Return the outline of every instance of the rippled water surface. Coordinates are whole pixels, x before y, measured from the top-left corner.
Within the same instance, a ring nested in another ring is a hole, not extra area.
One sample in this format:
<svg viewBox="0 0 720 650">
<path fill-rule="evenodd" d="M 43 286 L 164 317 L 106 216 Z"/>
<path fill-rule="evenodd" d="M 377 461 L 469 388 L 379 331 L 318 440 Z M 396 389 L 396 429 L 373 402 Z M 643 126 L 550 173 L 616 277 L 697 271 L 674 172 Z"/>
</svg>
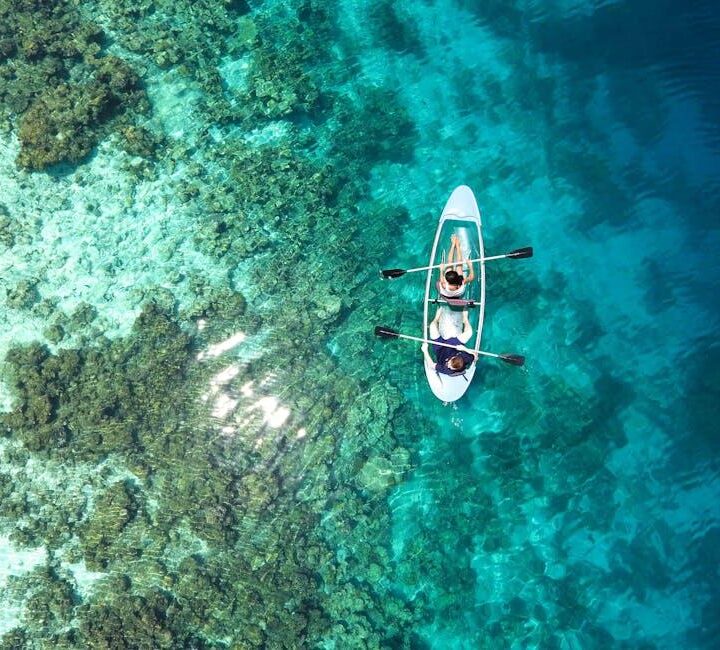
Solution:
<svg viewBox="0 0 720 650">
<path fill-rule="evenodd" d="M 0 648 L 712 648 L 717 645 L 720 526 L 718 263 L 720 188 L 720 14 L 713 3 L 435 0 L 63 1 L 0 2 L 0 331 L 2 422 L 0 462 Z M 381 280 L 378 269 L 426 264 L 439 213 L 454 186 L 471 186 L 481 207 L 487 254 L 534 245 L 533 259 L 488 261 L 484 348 L 527 355 L 523 369 L 483 359 L 465 398 L 445 407 L 429 392 L 417 344 L 373 337 L 375 324 L 421 335 L 424 275 Z"/>
</svg>

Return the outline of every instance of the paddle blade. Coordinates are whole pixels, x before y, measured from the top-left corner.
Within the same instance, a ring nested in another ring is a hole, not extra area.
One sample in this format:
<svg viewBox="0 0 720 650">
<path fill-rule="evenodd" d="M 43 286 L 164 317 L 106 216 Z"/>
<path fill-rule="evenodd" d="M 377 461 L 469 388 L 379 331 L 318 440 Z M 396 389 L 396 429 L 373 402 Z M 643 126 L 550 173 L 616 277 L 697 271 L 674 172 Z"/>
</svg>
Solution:
<svg viewBox="0 0 720 650">
<path fill-rule="evenodd" d="M 406 269 L 386 269 L 381 271 L 382 277 L 386 279 L 391 278 L 396 278 L 401 276 L 406 273 Z"/>
<path fill-rule="evenodd" d="M 498 357 L 505 362 L 511 365 L 519 366 L 523 366 L 525 362 L 525 357 L 521 355 L 513 354 L 503 354 Z"/>
<path fill-rule="evenodd" d="M 392 338 L 397 336 L 397 332 L 389 328 L 381 326 L 376 326 L 374 332 L 376 336 L 383 338 Z"/>
<path fill-rule="evenodd" d="M 519 259 L 528 258 L 533 256 L 533 247 L 524 247 L 515 250 L 508 254 L 508 257 L 515 259 Z"/>
</svg>

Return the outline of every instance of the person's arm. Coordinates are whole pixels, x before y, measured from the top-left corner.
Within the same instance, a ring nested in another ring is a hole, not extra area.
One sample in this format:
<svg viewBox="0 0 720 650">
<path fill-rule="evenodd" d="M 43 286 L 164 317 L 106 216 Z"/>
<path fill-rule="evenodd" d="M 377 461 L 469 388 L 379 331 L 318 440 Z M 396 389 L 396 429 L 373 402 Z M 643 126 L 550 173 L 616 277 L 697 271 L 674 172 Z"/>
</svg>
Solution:
<svg viewBox="0 0 720 650">
<path fill-rule="evenodd" d="M 470 258 L 466 258 L 466 260 L 465 261 L 469 268 L 469 275 L 467 279 L 466 278 L 466 283 L 469 283 L 473 281 L 475 276 L 473 264 L 470 262 Z"/>
<path fill-rule="evenodd" d="M 457 235 L 453 234 L 451 237 L 451 246 L 448 258 L 451 268 L 462 275 L 462 252 L 460 248 L 460 242 Z"/>
<path fill-rule="evenodd" d="M 435 367 L 435 362 L 432 358 L 429 352 L 429 347 L 427 343 L 423 343 L 421 347 L 423 354 L 425 363 L 431 366 Z"/>
</svg>

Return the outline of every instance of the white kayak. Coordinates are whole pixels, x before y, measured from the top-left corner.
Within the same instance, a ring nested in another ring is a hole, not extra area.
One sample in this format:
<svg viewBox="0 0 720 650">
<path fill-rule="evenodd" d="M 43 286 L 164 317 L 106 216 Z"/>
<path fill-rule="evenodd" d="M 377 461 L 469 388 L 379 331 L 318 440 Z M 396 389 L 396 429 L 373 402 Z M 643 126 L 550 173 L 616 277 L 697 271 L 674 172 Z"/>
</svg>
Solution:
<svg viewBox="0 0 720 650">
<path fill-rule="evenodd" d="M 461 304 L 450 305 L 438 292 L 439 272 L 438 268 L 428 270 L 424 295 L 423 338 L 429 338 L 429 325 L 435 315 L 435 308 L 443 309 L 443 329 L 462 331 L 462 310 L 467 309 L 474 334 L 465 346 L 476 351 L 480 349 L 485 307 L 485 265 L 480 212 L 472 190 L 463 184 L 453 191 L 441 214 L 435 235 L 428 266 L 432 267 L 445 263 L 453 234 L 458 236 L 464 258 L 482 260 L 475 263 L 475 279 L 469 283 L 459 301 L 450 301 Z M 444 402 L 453 402 L 462 397 L 469 387 L 476 371 L 478 357 L 462 374 L 452 375 L 438 373 L 434 365 L 425 361 L 425 370 L 428 382 L 434 395 Z M 472 306 L 463 305 L 462 301 L 468 301 Z M 467 278 L 469 269 L 465 268 L 464 273 Z"/>
</svg>

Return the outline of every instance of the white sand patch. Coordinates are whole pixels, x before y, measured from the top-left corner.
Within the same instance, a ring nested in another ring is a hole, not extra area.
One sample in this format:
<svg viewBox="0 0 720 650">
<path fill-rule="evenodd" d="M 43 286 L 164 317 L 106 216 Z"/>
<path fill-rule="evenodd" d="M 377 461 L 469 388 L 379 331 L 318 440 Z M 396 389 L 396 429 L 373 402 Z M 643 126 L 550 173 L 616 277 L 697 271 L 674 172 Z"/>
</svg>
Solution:
<svg viewBox="0 0 720 650">
<path fill-rule="evenodd" d="M 199 117 L 198 105 L 202 97 L 202 92 L 198 84 L 182 76 L 174 70 L 164 71 L 157 70 L 154 74 L 150 75 L 145 79 L 147 92 L 152 106 L 152 113 L 151 124 L 160 125 L 164 133 L 175 139 L 188 139 L 197 135 L 204 122 Z"/>
<path fill-rule="evenodd" d="M 4 634 L 18 625 L 22 610 L 22 604 L 9 598 L 7 590 L 8 581 L 13 576 L 20 576 L 30 571 L 37 566 L 43 564 L 47 558 L 47 553 L 44 547 L 21 550 L 16 548 L 10 541 L 8 536 L 0 534 L 0 635 Z"/>
<path fill-rule="evenodd" d="M 103 572 L 94 572 L 87 569 L 83 560 L 72 564 L 62 561 L 61 566 L 72 574 L 79 595 L 85 600 L 92 595 L 94 586 L 99 580 L 109 575 Z"/>
<path fill-rule="evenodd" d="M 177 569 L 184 560 L 192 555 L 199 555 L 203 556 L 207 555 L 209 551 L 209 547 L 206 541 L 199 537 L 186 525 L 181 525 L 172 530 L 170 542 L 165 546 L 163 554 L 163 562 L 174 569 Z"/>
<path fill-rule="evenodd" d="M 274 144 L 279 142 L 286 138 L 290 132 L 290 126 L 287 122 L 281 121 L 275 121 L 261 128 L 253 130 L 244 136 L 244 140 L 250 144 L 256 146 L 264 146 Z"/>
<path fill-rule="evenodd" d="M 235 91 L 240 91 L 245 89 L 246 85 L 247 74 L 250 67 L 251 59 L 250 55 L 245 55 L 239 58 L 224 57 L 218 67 L 218 71 L 221 77 L 226 90 Z"/>
<path fill-rule="evenodd" d="M 40 547 L 27 550 L 17 549 L 10 541 L 9 536 L 4 535 L 0 535 L 0 584 L 3 588 L 7 583 L 9 576 L 18 576 L 26 573 L 45 561 L 47 557 L 47 553 L 45 547 Z"/>
</svg>

